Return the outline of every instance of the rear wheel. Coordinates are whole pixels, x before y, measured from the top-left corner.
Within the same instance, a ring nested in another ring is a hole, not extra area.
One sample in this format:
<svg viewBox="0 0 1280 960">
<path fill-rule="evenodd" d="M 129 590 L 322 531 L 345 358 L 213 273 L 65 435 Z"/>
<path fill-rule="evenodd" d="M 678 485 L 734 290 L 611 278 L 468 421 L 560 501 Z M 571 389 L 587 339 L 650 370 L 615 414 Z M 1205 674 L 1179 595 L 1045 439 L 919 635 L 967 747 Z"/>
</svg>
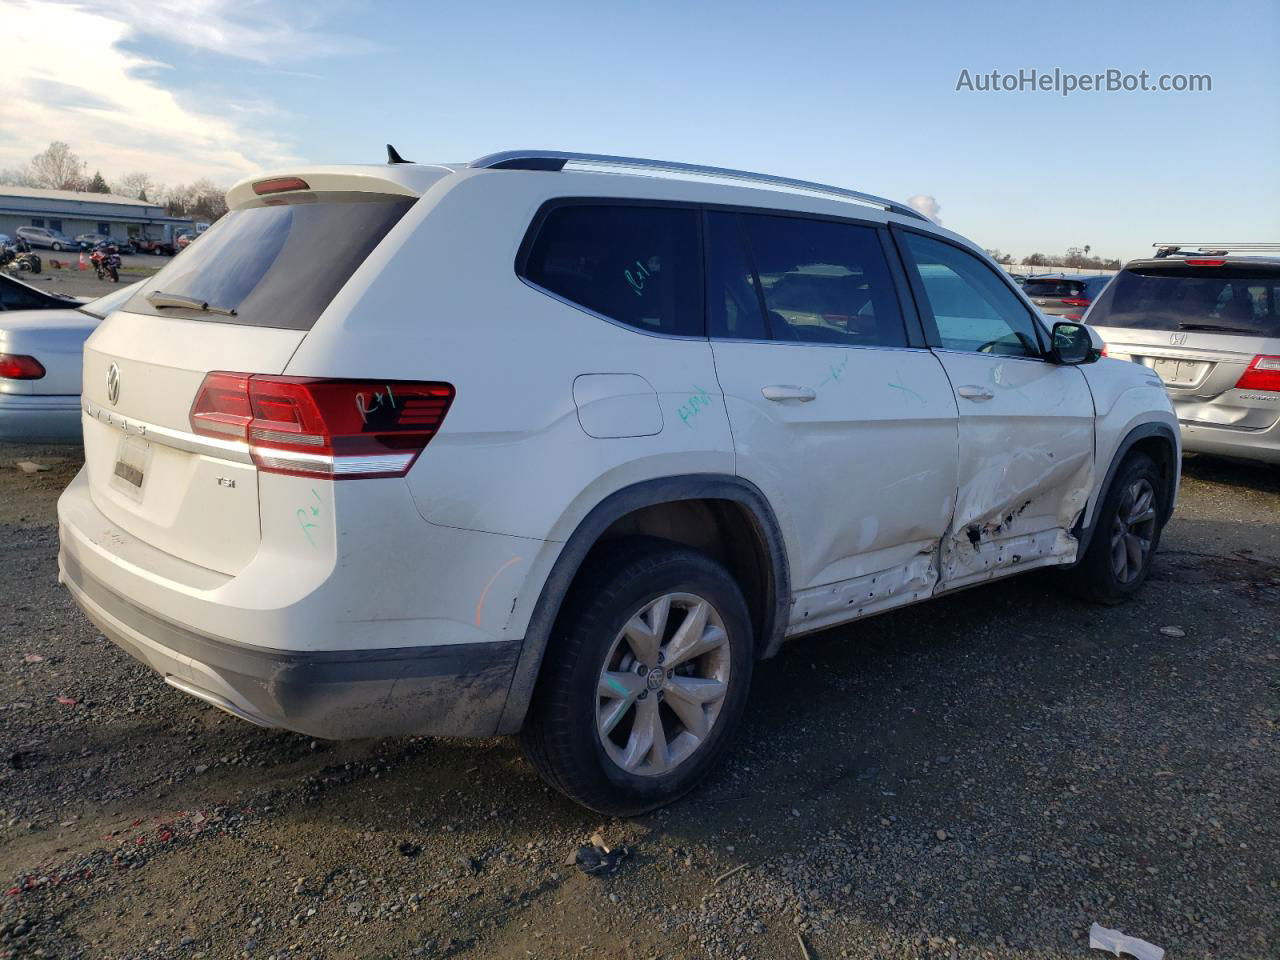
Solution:
<svg viewBox="0 0 1280 960">
<path fill-rule="evenodd" d="M 1147 577 L 1153 556 L 1157 548 L 1167 508 L 1164 478 L 1153 460 L 1144 453 L 1132 453 L 1120 466 L 1100 508 L 1092 539 L 1084 557 L 1074 572 L 1079 590 L 1086 599 L 1112 604 L 1128 599 L 1136 593 Z"/>
<path fill-rule="evenodd" d="M 576 587 L 562 627 L 546 657 L 522 737 L 525 753 L 546 781 L 575 801 L 604 814 L 633 815 L 667 803 L 687 792 L 723 758 L 742 719 L 752 670 L 751 624 L 740 589 L 724 568 L 702 553 L 656 541 L 637 539 L 615 543 L 591 562 L 597 572 Z"/>
</svg>

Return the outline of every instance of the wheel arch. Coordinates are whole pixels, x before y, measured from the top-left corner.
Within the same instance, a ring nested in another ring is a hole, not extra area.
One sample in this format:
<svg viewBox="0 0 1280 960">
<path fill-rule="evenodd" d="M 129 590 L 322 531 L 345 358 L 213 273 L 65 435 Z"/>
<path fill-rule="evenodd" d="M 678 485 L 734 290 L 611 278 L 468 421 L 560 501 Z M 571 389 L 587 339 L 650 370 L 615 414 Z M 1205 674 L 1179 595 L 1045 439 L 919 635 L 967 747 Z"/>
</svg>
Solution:
<svg viewBox="0 0 1280 960">
<path fill-rule="evenodd" d="M 587 513 L 567 539 L 544 582 L 530 618 L 497 733 L 516 733 L 523 723 L 543 661 L 566 598 L 591 550 L 612 537 L 630 532 L 651 533 L 656 510 L 668 509 L 703 512 L 718 521 L 720 511 L 735 510 L 751 530 L 750 556 L 734 555 L 727 564 L 741 584 L 746 562 L 758 565 L 758 597 L 746 597 L 756 631 L 756 656 L 771 657 L 782 644 L 790 598 L 790 574 L 783 537 L 775 515 L 766 498 L 752 483 L 734 476 L 710 474 L 668 477 L 637 483 L 610 494 Z M 732 544 L 741 536 L 741 529 L 725 533 Z M 688 539 L 667 537 L 675 541 L 692 545 Z"/>
<path fill-rule="evenodd" d="M 1100 506 L 1110 489 L 1117 471 L 1128 455 L 1135 450 L 1148 453 L 1161 469 L 1165 484 L 1165 515 L 1160 518 L 1161 527 L 1167 522 L 1174 508 L 1179 476 L 1179 440 L 1174 428 L 1165 422 L 1153 421 L 1140 424 L 1132 428 L 1119 443 L 1112 457 L 1102 483 L 1098 486 L 1091 509 L 1082 513 L 1081 524 L 1076 533 L 1079 544 L 1077 550 L 1077 564 L 1088 549 L 1097 526 Z M 1082 520 L 1087 514 L 1090 518 L 1086 525 Z"/>
</svg>

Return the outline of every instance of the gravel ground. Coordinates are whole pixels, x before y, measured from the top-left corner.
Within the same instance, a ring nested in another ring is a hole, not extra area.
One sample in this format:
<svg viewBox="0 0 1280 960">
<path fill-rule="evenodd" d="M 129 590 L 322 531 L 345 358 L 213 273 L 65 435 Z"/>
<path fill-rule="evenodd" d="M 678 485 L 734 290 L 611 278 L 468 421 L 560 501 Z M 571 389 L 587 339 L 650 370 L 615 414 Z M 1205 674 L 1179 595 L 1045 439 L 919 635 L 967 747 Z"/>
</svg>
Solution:
<svg viewBox="0 0 1280 960">
<path fill-rule="evenodd" d="M 1092 920 L 1164 946 L 1170 960 L 1280 956 L 1280 643 L 1280 476 L 1274 471 L 1189 459 L 1180 504 L 1151 579 L 1138 601 L 1105 610 L 1076 603 L 1052 574 L 1031 575 L 802 640 L 758 669 L 746 732 L 730 763 L 692 796 L 667 810 L 631 820 L 601 820 L 544 789 L 510 741 L 397 740 L 327 743 L 251 727 L 174 691 L 99 636 L 56 584 L 55 498 L 78 466 L 72 450 L 1 449 L 0 714 L 0 957 L 184 958 L 621 957 L 654 958 L 1085 958 Z M 592 877 L 565 862 L 595 832 L 629 852 L 613 876 Z M 20 458 L 52 467 L 34 475 L 12 469 Z"/>
</svg>

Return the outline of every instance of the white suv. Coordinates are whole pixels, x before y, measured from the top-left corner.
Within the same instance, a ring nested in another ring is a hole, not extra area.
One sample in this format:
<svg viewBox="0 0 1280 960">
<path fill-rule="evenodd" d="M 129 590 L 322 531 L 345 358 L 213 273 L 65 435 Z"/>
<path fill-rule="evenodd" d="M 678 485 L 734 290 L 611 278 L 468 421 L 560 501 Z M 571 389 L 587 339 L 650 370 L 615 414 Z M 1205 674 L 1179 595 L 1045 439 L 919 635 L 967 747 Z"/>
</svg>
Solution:
<svg viewBox="0 0 1280 960">
<path fill-rule="evenodd" d="M 409 165 L 392 152 L 389 165 L 299 169 L 239 184 L 227 194 L 231 211 L 100 326 L 84 350 L 84 469 L 59 500 L 61 578 L 104 633 L 180 689 L 252 722 L 327 738 L 414 734 L 481 736 L 521 733 L 529 757 L 552 785 L 596 811 L 632 814 L 680 796 L 723 756 L 743 716 L 754 660 L 774 655 L 787 639 L 1026 570 L 1067 566 L 1094 599 L 1118 601 L 1141 585 L 1178 490 L 1180 434 L 1162 383 L 1152 370 L 1100 357 L 1101 341 L 1074 322 L 1047 330 L 1031 304 L 981 250 L 902 205 L 853 191 L 737 171 L 588 155 L 513 151 L 462 165 Z"/>
</svg>

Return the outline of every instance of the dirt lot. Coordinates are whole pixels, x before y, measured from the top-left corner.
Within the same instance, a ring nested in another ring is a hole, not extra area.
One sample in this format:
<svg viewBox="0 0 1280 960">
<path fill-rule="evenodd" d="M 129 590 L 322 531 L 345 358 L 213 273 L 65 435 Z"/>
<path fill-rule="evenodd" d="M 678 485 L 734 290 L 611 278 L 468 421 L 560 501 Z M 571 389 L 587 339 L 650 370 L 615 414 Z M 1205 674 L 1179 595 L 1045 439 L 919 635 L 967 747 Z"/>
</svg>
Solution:
<svg viewBox="0 0 1280 960">
<path fill-rule="evenodd" d="M 1181 502 L 1142 598 L 1118 609 L 1089 608 L 1067 598 L 1051 573 L 988 587 L 801 641 L 758 669 L 747 730 L 729 765 L 701 789 L 671 809 L 630 821 L 603 821 L 547 791 L 508 740 L 467 743 L 423 739 L 335 744 L 253 728 L 176 692 L 101 638 L 56 584 L 55 496 L 78 466 L 67 451 L 0 449 L 0 610 L 0 880 L 0 957 L 117 958 L 685 957 L 818 958 L 1085 958 L 1092 920 L 1164 946 L 1170 960 L 1280 956 L 1280 478 L 1275 471 L 1188 460 Z M 564 862 L 594 831 L 631 852 L 612 877 L 588 877 Z M 53 467 L 35 475 L 12 469 L 24 457 Z"/>
<path fill-rule="evenodd" d="M 84 272 L 78 269 L 78 253 L 56 253 L 46 250 L 37 250 L 43 265 L 41 273 L 36 275 L 26 272 L 11 272 L 11 275 L 42 290 L 75 296 L 99 297 L 119 288 L 108 280 L 98 280 L 91 264 Z M 119 283 L 125 285 L 148 278 L 169 262 L 171 258 L 141 254 L 123 256 Z M 50 260 L 58 260 L 64 263 L 70 262 L 70 266 L 59 269 L 52 266 Z"/>
</svg>

